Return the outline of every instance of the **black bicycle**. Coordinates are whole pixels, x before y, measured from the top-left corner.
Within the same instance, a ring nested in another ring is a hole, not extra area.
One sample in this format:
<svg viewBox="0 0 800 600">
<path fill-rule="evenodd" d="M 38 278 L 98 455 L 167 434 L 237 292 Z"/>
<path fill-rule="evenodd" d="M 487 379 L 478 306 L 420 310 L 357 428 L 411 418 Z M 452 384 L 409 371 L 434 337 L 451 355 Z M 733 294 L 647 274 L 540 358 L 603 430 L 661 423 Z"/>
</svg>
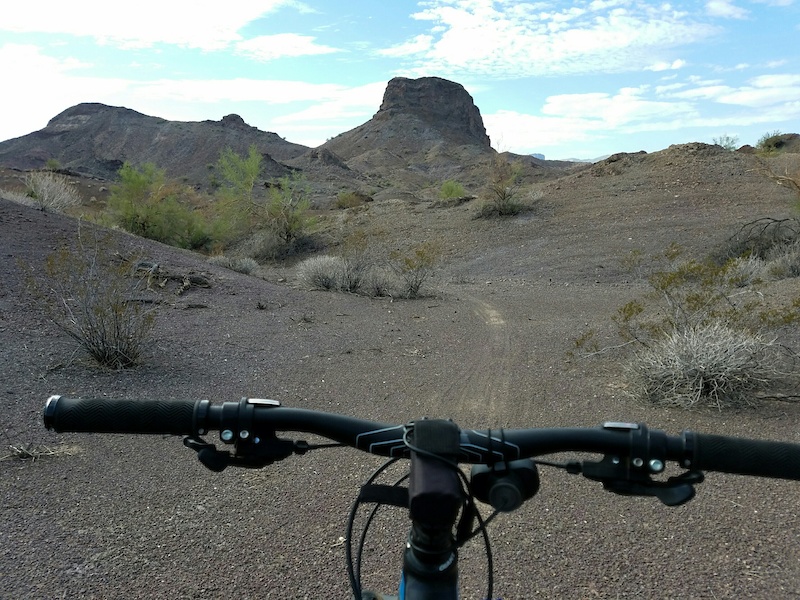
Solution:
<svg viewBox="0 0 800 600">
<path fill-rule="evenodd" d="M 602 483 L 604 488 L 617 494 L 655 497 L 668 506 L 678 506 L 694 498 L 694 486 L 703 481 L 703 470 L 745 475 L 800 480 L 800 444 L 752 440 L 684 431 L 676 437 L 640 424 L 609 421 L 598 428 L 551 428 L 464 430 L 449 420 L 421 419 L 397 426 L 317 411 L 281 407 L 275 400 L 249 398 L 215 405 L 207 401 L 130 401 L 99 399 L 75 399 L 52 395 L 44 408 L 44 424 L 57 432 L 79 432 L 181 435 L 205 467 L 218 472 L 229 466 L 260 468 L 291 456 L 323 448 L 347 446 L 390 459 L 361 487 L 348 521 L 346 540 L 348 572 L 354 597 L 363 600 L 458 600 L 458 549 L 477 534 L 484 538 L 488 567 L 486 598 L 492 598 L 493 588 L 491 551 L 486 526 L 498 513 L 514 511 L 537 493 L 539 486 L 538 464 L 557 467 Z M 381 504 L 407 508 L 412 524 L 405 544 L 398 596 L 387 596 L 361 590 L 360 577 L 361 555 L 372 518 Z M 401 459 L 410 459 L 410 472 L 393 485 L 375 483 L 388 466 Z M 532 458 L 564 452 L 585 452 L 604 456 L 598 460 L 571 460 L 561 463 Z M 353 530 L 357 512 L 363 504 L 373 505 L 354 556 Z M 333 443 L 315 444 L 277 437 L 278 432 L 306 432 L 329 439 Z M 218 431 L 224 450 L 202 439 L 211 432 Z M 475 502 L 490 505 L 495 511 L 484 519 Z M 664 474 L 669 462 L 677 464 L 682 472 L 671 476 Z M 460 470 L 459 463 L 473 464 L 469 478 Z"/>
</svg>

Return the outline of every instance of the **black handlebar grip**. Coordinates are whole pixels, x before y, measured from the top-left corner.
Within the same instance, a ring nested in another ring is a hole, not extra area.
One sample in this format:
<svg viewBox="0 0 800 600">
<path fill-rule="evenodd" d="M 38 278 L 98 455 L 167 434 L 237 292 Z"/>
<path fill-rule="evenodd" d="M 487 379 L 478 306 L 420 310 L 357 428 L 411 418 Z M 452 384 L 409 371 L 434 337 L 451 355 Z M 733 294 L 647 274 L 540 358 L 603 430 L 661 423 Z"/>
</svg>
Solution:
<svg viewBox="0 0 800 600">
<path fill-rule="evenodd" d="M 194 419 L 195 407 L 198 401 L 141 401 L 102 399 L 76 399 L 59 396 L 51 396 L 47 401 L 44 412 L 44 423 L 47 428 L 62 432 L 126 433 L 190 435 L 194 434 Z"/>
<path fill-rule="evenodd" d="M 746 439 L 694 433 L 694 458 L 691 468 L 736 474 L 787 479 L 800 480 L 800 444 Z"/>
</svg>

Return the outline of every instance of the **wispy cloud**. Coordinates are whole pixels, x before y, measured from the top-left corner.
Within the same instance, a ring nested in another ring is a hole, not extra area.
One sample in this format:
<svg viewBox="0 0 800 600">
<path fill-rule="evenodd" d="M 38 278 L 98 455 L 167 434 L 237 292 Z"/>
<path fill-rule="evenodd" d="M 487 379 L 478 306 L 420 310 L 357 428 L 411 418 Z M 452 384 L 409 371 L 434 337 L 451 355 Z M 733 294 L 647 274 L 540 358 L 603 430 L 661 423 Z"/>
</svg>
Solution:
<svg viewBox="0 0 800 600">
<path fill-rule="evenodd" d="M 732 0 L 711 0 L 706 3 L 706 11 L 710 16 L 734 19 L 745 19 L 750 14 L 747 10 L 735 5 Z"/>
<path fill-rule="evenodd" d="M 259 61 L 267 61 L 285 57 L 292 57 L 318 55 L 339 52 L 336 48 L 315 43 L 315 37 L 290 33 L 259 36 L 234 44 L 237 53 Z"/>
<path fill-rule="evenodd" d="M 595 0 L 567 8 L 555 2 L 515 3 L 480 2 L 473 0 L 433 0 L 424 3 L 424 9 L 412 15 L 415 20 L 430 23 L 429 30 L 380 53 L 408 58 L 406 70 L 411 75 L 440 74 L 456 76 L 462 73 L 503 78 L 516 78 L 539 75 L 619 72 L 644 69 L 656 65 L 674 65 L 675 58 L 666 58 L 674 47 L 696 43 L 717 31 L 714 26 L 697 20 L 667 4 L 656 4 L 639 0 Z"/>
<path fill-rule="evenodd" d="M 302 11 L 308 8 L 305 4 L 291 0 L 264 0 L 258 3 L 247 0 L 228 0 L 224 3 L 207 0 L 138 0 L 135 5 L 121 9 L 118 4 L 104 0 L 82 0 L 80 7 L 58 0 L 40 0 L 35 3 L 5 11 L 0 22 L 0 30 L 18 33 L 54 33 L 90 37 L 102 44 L 115 45 L 127 48 L 147 48 L 161 43 L 210 51 L 223 49 L 242 40 L 239 32 L 245 25 L 282 6 L 288 6 Z"/>
</svg>

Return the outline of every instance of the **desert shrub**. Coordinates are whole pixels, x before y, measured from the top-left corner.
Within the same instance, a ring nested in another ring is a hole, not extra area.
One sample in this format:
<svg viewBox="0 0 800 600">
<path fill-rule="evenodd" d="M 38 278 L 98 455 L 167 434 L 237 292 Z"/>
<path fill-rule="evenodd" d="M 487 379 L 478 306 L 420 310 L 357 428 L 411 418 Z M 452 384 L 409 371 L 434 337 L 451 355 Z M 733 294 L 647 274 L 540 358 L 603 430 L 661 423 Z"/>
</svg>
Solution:
<svg viewBox="0 0 800 600">
<path fill-rule="evenodd" d="M 33 206 L 33 199 L 25 193 L 17 190 L 0 189 L 0 198 L 26 206 Z"/>
<path fill-rule="evenodd" d="M 113 222 L 131 233 L 174 246 L 196 250 L 209 248 L 220 234 L 201 211 L 195 209 L 192 204 L 195 199 L 193 190 L 186 185 L 166 181 L 165 172 L 151 163 L 138 168 L 125 163 L 119 172 L 120 182 L 112 186 L 108 204 Z"/>
<path fill-rule="evenodd" d="M 718 137 L 714 137 L 712 140 L 713 143 L 720 146 L 726 150 L 731 152 L 736 150 L 738 146 L 739 142 L 739 137 L 727 134 L 723 134 Z"/>
<path fill-rule="evenodd" d="M 376 267 L 368 271 L 363 278 L 360 290 L 362 294 L 372 297 L 385 297 L 392 296 L 393 284 L 391 272 L 385 269 Z"/>
<path fill-rule="evenodd" d="M 337 256 L 322 255 L 311 257 L 301 262 L 297 268 L 297 276 L 300 283 L 305 287 L 312 289 L 335 290 L 341 289 L 346 265 L 345 260 Z"/>
<path fill-rule="evenodd" d="M 294 172 L 290 175 L 282 177 L 272 182 L 268 189 L 268 196 L 266 204 L 259 209 L 260 220 L 274 231 L 285 244 L 290 246 L 298 242 L 305 234 L 314 220 L 309 216 L 310 202 L 307 183 L 305 176 L 298 172 Z"/>
<path fill-rule="evenodd" d="M 111 257 L 118 256 L 118 250 L 107 240 L 95 239 L 86 244 L 79 231 L 76 250 L 64 246 L 48 257 L 45 265 L 46 283 L 32 278 L 31 288 L 44 302 L 53 321 L 72 338 L 101 366 L 117 369 L 132 367 L 140 362 L 155 322 L 155 314 L 142 303 L 139 297 L 145 286 L 144 281 L 133 276 L 133 265 L 137 260 L 113 262 Z"/>
<path fill-rule="evenodd" d="M 658 405 L 692 408 L 701 406 L 722 409 L 754 405 L 756 393 L 768 391 L 783 377 L 783 361 L 779 346 L 759 334 L 732 328 L 717 320 L 669 330 L 648 346 L 641 348 L 627 367 L 629 390 L 633 395 Z"/>
<path fill-rule="evenodd" d="M 524 210 L 525 206 L 519 199 L 521 184 L 522 165 L 517 162 L 511 162 L 502 156 L 498 154 L 493 160 L 490 167 L 490 180 L 484 191 L 484 202 L 479 210 L 478 217 L 497 217 L 512 216 L 518 214 Z"/>
<path fill-rule="evenodd" d="M 70 206 L 81 204 L 80 196 L 65 176 L 49 171 L 33 171 L 25 175 L 24 181 L 26 188 L 26 193 L 30 200 L 29 204 L 43 211 L 50 211 L 59 212 Z"/>
<path fill-rule="evenodd" d="M 58 171 L 61 167 L 59 160 L 55 158 L 48 158 L 45 164 L 45 169 L 49 171 Z"/>
<path fill-rule="evenodd" d="M 354 208 L 362 205 L 371 200 L 371 198 L 366 194 L 354 191 L 340 191 L 335 202 L 335 207 L 339 209 Z"/>
<path fill-rule="evenodd" d="M 765 268 L 769 274 L 773 279 L 782 279 L 800 277 L 800 239 L 791 243 L 773 248 L 768 254 L 765 263 Z"/>
<path fill-rule="evenodd" d="M 772 132 L 768 132 L 762 135 L 757 142 L 756 149 L 760 154 L 768 156 L 778 153 L 779 148 L 779 144 L 782 134 L 778 129 Z"/>
<path fill-rule="evenodd" d="M 768 273 L 768 269 L 767 262 L 763 259 L 756 256 L 748 255 L 732 259 L 725 265 L 726 274 L 729 284 L 733 287 L 747 287 L 763 281 L 766 277 Z"/>
<path fill-rule="evenodd" d="M 447 180 L 443 182 L 439 191 L 439 199 L 446 200 L 460 198 L 464 197 L 466 194 L 464 187 L 458 182 L 454 180 Z"/>
<path fill-rule="evenodd" d="M 441 255 L 441 250 L 437 243 L 427 242 L 404 251 L 392 251 L 389 256 L 389 267 L 401 282 L 400 296 L 408 298 L 416 298 L 420 296 L 422 287 L 430 278 Z"/>
<path fill-rule="evenodd" d="M 738 231 L 728 239 L 720 251 L 716 253 L 715 258 L 717 262 L 722 263 L 730 259 L 745 256 L 753 256 L 765 259 L 774 249 L 789 245 L 800 239 L 800 221 L 795 218 L 778 219 L 768 218 L 761 218 L 742 225 Z"/>
<path fill-rule="evenodd" d="M 631 394 L 638 399 L 671 406 L 724 408 L 754 403 L 754 394 L 785 383 L 791 370 L 785 365 L 789 355 L 765 333 L 772 328 L 795 324 L 800 317 L 797 310 L 800 300 L 771 304 L 756 286 L 765 278 L 769 262 L 754 255 L 733 258 L 723 264 L 713 261 L 683 260 L 679 248 L 672 246 L 665 253 L 666 266 L 648 277 L 652 293 L 642 298 L 633 300 L 620 307 L 614 320 L 625 343 L 636 349 L 625 370 Z"/>
<path fill-rule="evenodd" d="M 249 257 L 231 257 L 223 255 L 217 255 L 209 257 L 208 261 L 213 264 L 219 266 L 244 274 L 250 274 L 258 268 L 258 262 Z"/>
</svg>

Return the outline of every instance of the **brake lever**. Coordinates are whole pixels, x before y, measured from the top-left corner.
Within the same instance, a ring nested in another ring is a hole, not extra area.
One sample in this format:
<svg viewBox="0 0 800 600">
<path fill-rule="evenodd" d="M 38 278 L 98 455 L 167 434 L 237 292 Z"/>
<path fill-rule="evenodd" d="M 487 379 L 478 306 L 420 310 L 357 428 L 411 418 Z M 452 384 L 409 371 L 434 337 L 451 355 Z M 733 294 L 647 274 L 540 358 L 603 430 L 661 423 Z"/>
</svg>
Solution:
<svg viewBox="0 0 800 600">
<path fill-rule="evenodd" d="M 307 442 L 280 439 L 276 437 L 270 437 L 264 440 L 260 440 L 256 443 L 248 443 L 237 446 L 235 455 L 226 450 L 218 450 L 215 445 L 197 437 L 186 437 L 183 441 L 185 446 L 197 452 L 198 460 L 211 471 L 221 472 L 228 466 L 248 468 L 262 468 L 295 454 L 304 454 L 311 448 Z"/>
<path fill-rule="evenodd" d="M 684 504 L 694 498 L 696 492 L 693 486 L 704 481 L 704 475 L 701 471 L 690 470 L 662 481 L 653 480 L 645 469 L 634 469 L 616 456 L 606 456 L 600 461 L 572 461 L 567 465 L 566 470 L 571 473 L 582 474 L 589 479 L 601 482 L 604 488 L 617 494 L 631 496 L 650 496 L 658 498 L 662 503 L 668 506 L 678 506 Z"/>
</svg>

